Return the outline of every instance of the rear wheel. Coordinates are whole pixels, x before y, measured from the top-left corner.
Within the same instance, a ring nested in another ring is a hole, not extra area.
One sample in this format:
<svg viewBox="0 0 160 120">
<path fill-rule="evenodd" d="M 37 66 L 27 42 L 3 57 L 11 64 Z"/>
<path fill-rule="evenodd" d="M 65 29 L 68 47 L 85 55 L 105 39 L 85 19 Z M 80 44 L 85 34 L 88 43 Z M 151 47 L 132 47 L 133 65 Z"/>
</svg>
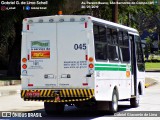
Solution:
<svg viewBox="0 0 160 120">
<path fill-rule="evenodd" d="M 44 102 L 44 107 L 46 114 L 61 114 L 64 110 L 64 106 L 65 108 L 64 104 L 60 103 L 46 102 Z"/>
<path fill-rule="evenodd" d="M 109 111 L 112 115 L 113 114 L 118 111 L 118 96 L 116 90 L 114 90 L 112 96 L 112 101 L 109 102 Z"/>
<path fill-rule="evenodd" d="M 137 96 L 135 98 L 131 98 L 130 101 L 131 108 L 132 107 L 138 107 L 139 105 L 139 98 L 140 100 L 139 92 L 137 92 Z"/>
</svg>

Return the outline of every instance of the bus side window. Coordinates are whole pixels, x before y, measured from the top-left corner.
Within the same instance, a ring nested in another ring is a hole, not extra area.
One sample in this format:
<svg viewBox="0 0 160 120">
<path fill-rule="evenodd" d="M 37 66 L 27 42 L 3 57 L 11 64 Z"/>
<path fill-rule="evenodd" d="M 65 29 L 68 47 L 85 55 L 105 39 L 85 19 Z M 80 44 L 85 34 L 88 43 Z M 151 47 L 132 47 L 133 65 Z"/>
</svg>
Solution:
<svg viewBox="0 0 160 120">
<path fill-rule="evenodd" d="M 144 71 L 145 69 L 144 61 L 143 57 L 143 53 L 142 48 L 141 41 L 139 36 L 135 36 L 136 45 L 136 49 L 137 61 L 138 70 L 140 71 Z"/>
<path fill-rule="evenodd" d="M 123 45 L 123 32 L 121 31 L 119 31 L 118 41 L 119 45 Z"/>
<path fill-rule="evenodd" d="M 123 36 L 124 46 L 129 47 L 129 37 L 127 32 L 123 32 Z"/>
<path fill-rule="evenodd" d="M 93 28 L 94 34 L 94 39 L 95 41 L 99 41 L 99 35 L 98 32 L 99 34 L 98 30 L 98 26 L 96 25 L 95 24 Z"/>
<path fill-rule="evenodd" d="M 117 44 L 117 38 L 118 36 L 117 35 L 118 33 L 116 29 L 112 29 L 112 42 L 113 44 Z"/>
<path fill-rule="evenodd" d="M 112 44 L 112 38 L 110 37 L 112 37 L 111 33 L 111 29 L 107 28 L 106 30 L 106 34 L 107 40 L 109 44 Z"/>
<path fill-rule="evenodd" d="M 93 28 L 94 36 L 95 50 L 95 56 L 96 60 L 107 60 L 108 56 L 107 58 L 107 48 L 106 33 L 106 28 L 102 26 L 94 25 Z"/>
<path fill-rule="evenodd" d="M 119 60 L 118 57 L 118 51 L 117 46 L 109 45 L 108 46 L 108 51 L 109 57 L 108 55 L 109 59 L 109 60 L 114 61 L 118 61 Z"/>
<path fill-rule="evenodd" d="M 129 62 L 130 61 L 130 57 L 129 44 L 129 37 L 127 32 L 123 31 L 119 31 L 119 38 L 118 36 L 119 40 L 118 41 L 120 50 L 121 58 L 122 62 Z"/>
<path fill-rule="evenodd" d="M 118 36 L 117 35 L 117 31 L 118 30 L 114 29 L 107 28 L 107 34 L 108 48 L 108 56 L 109 60 L 114 61 L 118 61 L 119 60 L 118 55 L 118 49 L 117 38 Z"/>
</svg>

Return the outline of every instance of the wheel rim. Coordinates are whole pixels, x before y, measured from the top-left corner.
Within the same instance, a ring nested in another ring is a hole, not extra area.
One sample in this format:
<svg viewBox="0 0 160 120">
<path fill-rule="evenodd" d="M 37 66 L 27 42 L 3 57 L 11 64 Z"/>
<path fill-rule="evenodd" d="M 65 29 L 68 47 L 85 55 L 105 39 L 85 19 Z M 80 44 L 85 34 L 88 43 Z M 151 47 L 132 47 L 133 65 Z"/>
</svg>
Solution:
<svg viewBox="0 0 160 120">
<path fill-rule="evenodd" d="M 116 111 L 118 106 L 117 97 L 114 93 L 113 98 L 113 103 L 112 101 L 113 105 L 112 103 L 114 111 Z"/>
</svg>

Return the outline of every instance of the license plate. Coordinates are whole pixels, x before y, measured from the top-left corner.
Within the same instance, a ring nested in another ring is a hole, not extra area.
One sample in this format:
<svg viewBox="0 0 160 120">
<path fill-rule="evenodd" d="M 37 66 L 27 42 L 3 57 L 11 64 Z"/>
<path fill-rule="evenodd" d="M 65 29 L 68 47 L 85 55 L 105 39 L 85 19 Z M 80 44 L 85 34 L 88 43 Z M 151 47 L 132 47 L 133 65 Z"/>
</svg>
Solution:
<svg viewBox="0 0 160 120">
<path fill-rule="evenodd" d="M 40 96 L 40 92 L 27 92 L 26 95 L 26 97 L 39 97 Z"/>
</svg>

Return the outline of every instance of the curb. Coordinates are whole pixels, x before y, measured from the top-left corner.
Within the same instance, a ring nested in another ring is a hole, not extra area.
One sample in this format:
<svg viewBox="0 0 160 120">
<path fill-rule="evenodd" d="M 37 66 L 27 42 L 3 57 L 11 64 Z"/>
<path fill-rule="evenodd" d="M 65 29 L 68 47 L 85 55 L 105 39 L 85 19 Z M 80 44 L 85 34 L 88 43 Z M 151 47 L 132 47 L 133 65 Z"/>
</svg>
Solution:
<svg viewBox="0 0 160 120">
<path fill-rule="evenodd" d="M 0 80 L 0 86 L 4 86 L 17 85 L 21 84 L 21 80 Z"/>
<path fill-rule="evenodd" d="M 0 91 L 0 98 L 2 96 L 6 96 L 10 95 L 19 94 L 20 93 L 19 90 L 13 90 L 11 91 Z"/>
<path fill-rule="evenodd" d="M 157 84 L 157 81 L 155 81 L 151 83 L 145 83 L 145 88 L 147 88 L 156 84 Z"/>
<path fill-rule="evenodd" d="M 147 72 L 160 72 L 160 70 L 146 70 L 148 71 L 144 71 Z"/>
</svg>

